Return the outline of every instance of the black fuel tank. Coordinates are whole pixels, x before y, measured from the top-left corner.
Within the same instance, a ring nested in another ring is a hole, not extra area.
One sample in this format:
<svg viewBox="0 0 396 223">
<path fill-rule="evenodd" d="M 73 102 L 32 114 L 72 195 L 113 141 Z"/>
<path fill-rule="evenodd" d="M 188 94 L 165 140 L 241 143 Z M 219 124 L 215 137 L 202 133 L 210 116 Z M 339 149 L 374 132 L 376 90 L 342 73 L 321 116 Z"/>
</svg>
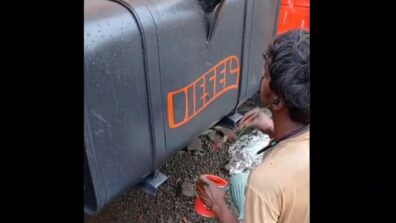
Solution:
<svg viewBox="0 0 396 223">
<path fill-rule="evenodd" d="M 258 91 L 264 61 L 261 54 L 275 35 L 279 2 L 278 0 L 140 0 L 85 0 L 84 20 L 84 135 L 85 139 L 84 158 L 84 177 L 85 209 L 86 213 L 94 213 L 130 187 L 136 184 L 180 150 L 201 133 L 225 116 L 233 112 L 237 106 Z"/>
</svg>

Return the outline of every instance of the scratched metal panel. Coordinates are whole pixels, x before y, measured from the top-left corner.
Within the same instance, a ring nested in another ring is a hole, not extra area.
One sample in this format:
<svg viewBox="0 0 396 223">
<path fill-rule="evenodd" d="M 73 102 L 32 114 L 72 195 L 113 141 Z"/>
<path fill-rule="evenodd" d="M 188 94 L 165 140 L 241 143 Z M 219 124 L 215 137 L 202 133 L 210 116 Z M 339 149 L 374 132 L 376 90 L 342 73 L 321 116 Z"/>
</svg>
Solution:
<svg viewBox="0 0 396 223">
<path fill-rule="evenodd" d="M 143 54 L 141 44 L 141 38 L 135 21 L 130 12 L 118 4 L 110 1 L 99 1 L 85 0 L 84 50 L 84 127 L 86 160 L 90 175 L 85 176 L 86 203 L 85 210 L 91 212 L 101 208 L 126 189 L 140 181 L 146 174 L 152 170 L 153 162 L 153 156 L 149 114 L 148 110 L 146 82 L 143 64 Z"/>
<path fill-rule="evenodd" d="M 246 82 L 246 86 L 245 99 L 250 97 L 259 90 L 260 81 L 263 74 L 264 64 L 264 60 L 262 55 L 267 49 L 269 45 L 273 40 L 275 36 L 275 31 L 279 5 L 280 5 L 280 0 L 256 0 L 252 2 L 252 21 L 247 24 L 252 27 L 249 34 L 245 40 L 246 46 L 249 50 L 247 56 L 244 61 L 244 66 L 249 68 L 246 72 L 243 77 Z"/>
</svg>

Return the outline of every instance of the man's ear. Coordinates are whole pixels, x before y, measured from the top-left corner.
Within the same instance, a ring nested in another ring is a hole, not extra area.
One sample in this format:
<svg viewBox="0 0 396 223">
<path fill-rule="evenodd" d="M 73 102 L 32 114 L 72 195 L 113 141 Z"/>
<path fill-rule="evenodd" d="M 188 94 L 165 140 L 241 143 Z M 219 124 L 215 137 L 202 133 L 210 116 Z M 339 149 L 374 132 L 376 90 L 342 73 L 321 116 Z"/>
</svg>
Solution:
<svg viewBox="0 0 396 223">
<path fill-rule="evenodd" d="M 282 109 L 284 107 L 284 103 L 283 100 L 278 97 L 276 97 L 276 99 L 275 97 L 271 103 L 272 104 L 271 109 L 275 111 Z"/>
<path fill-rule="evenodd" d="M 278 105 L 280 103 L 280 99 L 279 98 L 275 98 L 272 102 L 273 105 Z"/>
</svg>

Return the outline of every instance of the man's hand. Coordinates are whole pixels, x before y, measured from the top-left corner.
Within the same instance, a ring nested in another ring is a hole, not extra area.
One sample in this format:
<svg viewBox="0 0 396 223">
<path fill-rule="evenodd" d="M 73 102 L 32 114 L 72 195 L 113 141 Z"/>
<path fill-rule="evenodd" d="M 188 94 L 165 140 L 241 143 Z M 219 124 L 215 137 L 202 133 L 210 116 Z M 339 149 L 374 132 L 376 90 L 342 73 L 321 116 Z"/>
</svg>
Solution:
<svg viewBox="0 0 396 223">
<path fill-rule="evenodd" d="M 272 136 L 274 128 L 273 120 L 266 114 L 262 112 L 261 112 L 259 108 L 255 108 L 244 115 L 240 122 L 239 127 L 242 128 L 250 127 L 255 128 L 260 130 L 264 133 L 270 135 L 270 137 Z"/>
<path fill-rule="evenodd" d="M 205 175 L 201 175 L 198 180 L 197 183 L 197 189 L 198 195 L 206 206 L 216 212 L 216 209 L 219 209 L 219 205 L 220 206 L 225 204 L 225 196 L 226 190 L 218 187 L 213 182 L 208 179 L 207 179 Z"/>
<path fill-rule="evenodd" d="M 197 187 L 198 195 L 205 205 L 211 209 L 215 213 L 216 217 L 220 223 L 237 223 L 237 218 L 233 214 L 232 210 L 230 209 L 225 201 L 225 196 L 226 190 L 222 188 L 217 187 L 213 182 L 207 179 L 205 175 L 201 175 L 197 183 Z"/>
</svg>

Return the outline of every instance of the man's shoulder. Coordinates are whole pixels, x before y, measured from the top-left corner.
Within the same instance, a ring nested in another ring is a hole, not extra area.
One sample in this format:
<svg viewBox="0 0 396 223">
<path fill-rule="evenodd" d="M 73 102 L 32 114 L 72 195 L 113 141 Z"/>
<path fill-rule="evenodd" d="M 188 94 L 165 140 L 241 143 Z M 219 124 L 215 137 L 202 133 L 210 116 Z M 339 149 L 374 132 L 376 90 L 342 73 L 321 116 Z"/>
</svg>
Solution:
<svg viewBox="0 0 396 223">
<path fill-rule="evenodd" d="M 273 149 L 269 155 L 263 160 L 263 164 L 267 162 L 279 165 L 280 168 L 285 168 L 285 170 L 289 169 L 292 170 L 296 168 L 297 166 L 301 165 L 305 166 L 309 166 L 309 132 L 295 139 L 293 139 L 283 142 L 279 143 L 279 145 Z"/>
<path fill-rule="evenodd" d="M 262 188 L 274 187 L 278 188 L 288 184 L 300 176 L 304 179 L 309 177 L 309 142 L 302 140 L 298 140 L 300 141 L 286 143 L 270 151 L 268 155 L 264 158 L 263 162 L 254 169 L 251 174 L 250 179 L 250 183 L 253 188 Z"/>
</svg>

